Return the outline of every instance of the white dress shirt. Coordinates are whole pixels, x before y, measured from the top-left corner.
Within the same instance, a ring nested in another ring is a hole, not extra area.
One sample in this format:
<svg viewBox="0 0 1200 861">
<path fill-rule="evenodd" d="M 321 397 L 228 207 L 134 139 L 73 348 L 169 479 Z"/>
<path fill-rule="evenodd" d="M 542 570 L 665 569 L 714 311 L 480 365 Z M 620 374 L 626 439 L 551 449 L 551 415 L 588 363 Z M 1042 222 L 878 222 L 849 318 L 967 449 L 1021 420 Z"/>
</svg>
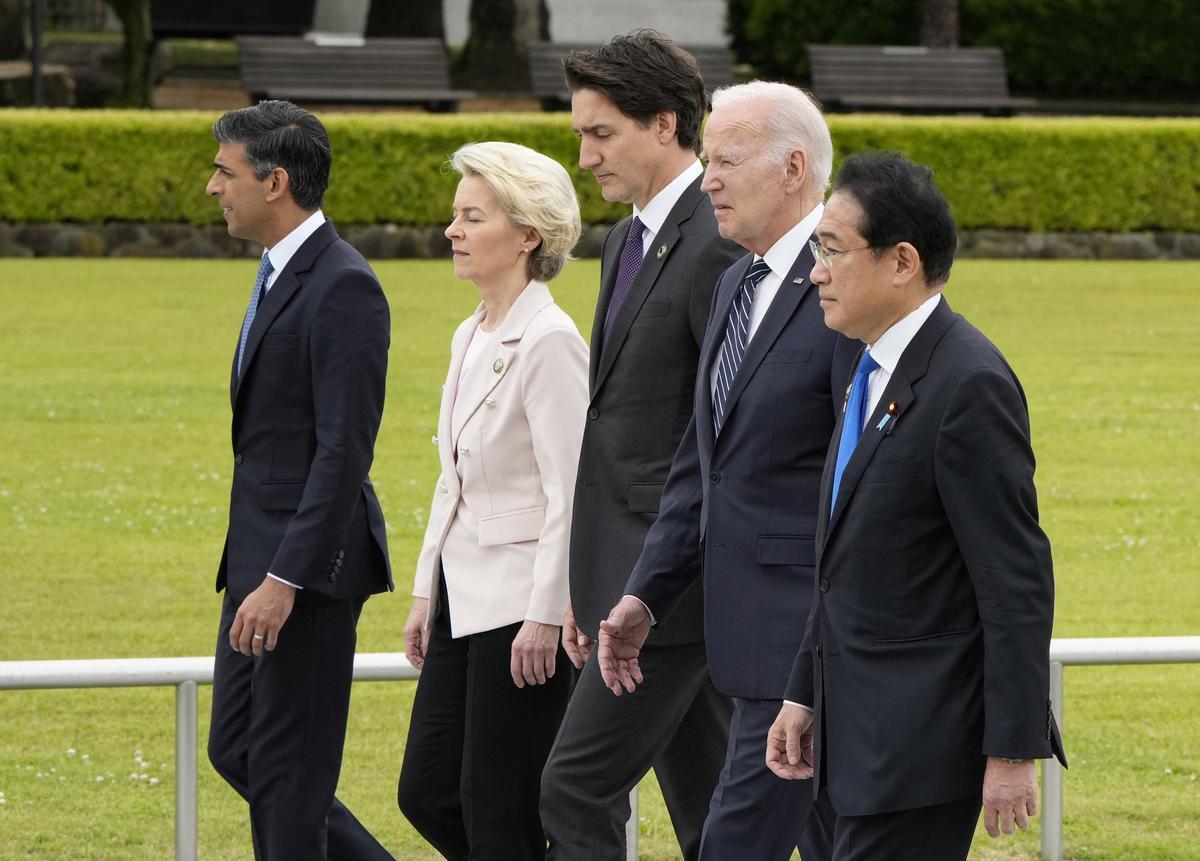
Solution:
<svg viewBox="0 0 1200 861">
<path fill-rule="evenodd" d="M 761 259 L 767 263 L 771 271 L 761 280 L 752 303 L 746 345 L 747 349 L 784 281 L 799 256 L 804 250 L 823 214 L 823 204 L 818 204 L 807 216 L 775 242 L 762 258 L 756 255 L 751 265 Z M 710 393 L 715 397 L 722 350 L 717 349 L 710 373 Z M 726 320 L 720 321 L 723 342 Z"/>
<path fill-rule="evenodd" d="M 643 257 L 648 252 L 671 211 L 683 193 L 703 172 L 703 167 L 697 159 L 687 168 L 654 196 L 643 210 L 633 207 L 633 215 L 639 219 L 645 228 L 642 238 L 643 246 Z"/>
<path fill-rule="evenodd" d="M 264 255 L 270 259 L 273 270 L 266 283 L 265 290 L 268 294 L 281 272 L 304 242 L 326 221 L 321 209 L 317 209 L 299 225 L 271 248 L 264 250 Z M 268 571 L 267 576 L 284 583 L 298 590 L 303 588 Z"/>
<path fill-rule="evenodd" d="M 864 422 L 868 421 L 877 406 L 904 351 L 939 303 L 942 294 L 940 290 L 886 330 L 867 351 L 880 366 L 868 377 L 868 393 L 867 406 L 864 412 Z"/>
</svg>

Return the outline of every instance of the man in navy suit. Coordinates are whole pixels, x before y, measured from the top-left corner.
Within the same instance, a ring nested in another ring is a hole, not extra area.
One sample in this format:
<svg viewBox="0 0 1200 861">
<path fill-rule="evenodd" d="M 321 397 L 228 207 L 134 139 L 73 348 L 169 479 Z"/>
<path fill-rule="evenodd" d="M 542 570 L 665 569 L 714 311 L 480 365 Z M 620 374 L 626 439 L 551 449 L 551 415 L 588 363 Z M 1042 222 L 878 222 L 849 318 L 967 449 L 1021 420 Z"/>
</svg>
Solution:
<svg viewBox="0 0 1200 861">
<path fill-rule="evenodd" d="M 265 246 L 234 356 L 231 377 L 233 473 L 228 530 L 215 586 L 224 593 L 215 662 L 209 756 L 216 770 L 248 801 L 255 856 L 260 861 L 392 858 L 335 797 L 350 697 L 357 618 L 368 595 L 392 588 L 382 513 L 368 476 L 383 406 L 390 323 L 387 303 L 377 279 L 361 255 L 339 238 L 320 210 L 332 160 L 326 131 L 314 116 L 285 101 L 269 101 L 223 115 L 212 128 L 219 147 L 207 192 L 219 202 L 230 234 Z"/>
<path fill-rule="evenodd" d="M 956 248 L 955 222 L 928 169 L 894 153 L 853 157 L 843 167 L 817 230 L 813 276 L 829 327 L 864 343 L 825 464 L 818 524 L 816 601 L 778 718 L 769 731 L 767 764 L 783 778 L 817 779 L 836 811 L 835 861 L 962 861 L 969 851 L 982 803 L 986 828 L 993 837 L 1026 826 L 1036 807 L 1036 758 L 1065 757 L 1049 702 L 1048 656 L 1053 612 L 1051 548 L 1039 524 L 1027 405 L 1018 379 L 999 351 L 942 298 Z"/>
<path fill-rule="evenodd" d="M 735 705 L 723 769 L 709 806 L 700 853 L 701 859 L 787 859 L 798 846 L 805 861 L 823 861 L 829 855 L 832 815 L 823 799 L 814 803 L 810 786 L 778 780 L 765 766 L 765 734 L 780 707 L 787 677 L 812 602 L 814 546 L 820 473 L 853 351 L 852 343 L 826 328 L 809 275 L 813 264 L 809 241 L 822 214 L 822 200 L 832 165 L 832 143 L 821 112 L 801 90 L 781 84 L 755 82 L 716 91 L 702 145 L 708 164 L 702 187 L 713 202 L 719 231 L 751 252 L 725 272 L 718 284 L 700 354 L 691 421 L 672 464 L 659 511 L 621 599 L 600 627 L 598 658 L 605 683 L 617 695 L 655 681 L 649 672 L 644 680 L 638 656 L 652 625 L 665 621 L 697 576 L 703 580 L 705 639 L 712 681 Z"/>
</svg>

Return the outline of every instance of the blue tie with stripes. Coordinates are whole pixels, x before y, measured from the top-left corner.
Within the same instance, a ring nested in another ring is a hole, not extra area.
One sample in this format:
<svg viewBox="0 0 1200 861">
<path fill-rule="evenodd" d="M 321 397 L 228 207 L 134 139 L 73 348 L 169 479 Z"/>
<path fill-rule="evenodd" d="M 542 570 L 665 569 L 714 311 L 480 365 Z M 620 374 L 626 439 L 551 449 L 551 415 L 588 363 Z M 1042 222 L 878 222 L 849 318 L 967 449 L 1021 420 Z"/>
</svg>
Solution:
<svg viewBox="0 0 1200 861">
<path fill-rule="evenodd" d="M 242 368 L 242 360 L 248 335 L 265 292 L 266 283 L 274 269 L 268 256 L 264 254 L 260 265 L 246 315 L 244 321 L 239 342 L 237 358 L 237 375 L 240 380 Z"/>
<path fill-rule="evenodd" d="M 764 260 L 758 258 L 751 266 L 744 277 L 731 309 L 725 332 L 725 337 L 721 352 L 716 384 L 713 396 L 714 437 L 719 434 L 724 420 L 728 396 L 744 355 L 749 338 L 748 334 L 752 303 L 760 283 L 771 270 Z"/>
</svg>

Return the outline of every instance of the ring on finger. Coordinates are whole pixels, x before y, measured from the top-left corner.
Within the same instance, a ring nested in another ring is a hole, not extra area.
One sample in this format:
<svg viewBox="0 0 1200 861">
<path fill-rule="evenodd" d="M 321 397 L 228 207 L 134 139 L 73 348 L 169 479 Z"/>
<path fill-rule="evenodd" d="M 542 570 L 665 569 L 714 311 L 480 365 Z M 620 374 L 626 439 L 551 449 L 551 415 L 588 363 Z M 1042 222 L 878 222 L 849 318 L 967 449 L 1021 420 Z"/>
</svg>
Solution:
<svg viewBox="0 0 1200 861">
<path fill-rule="evenodd" d="M 265 636 L 261 634 L 255 634 L 253 635 L 253 639 L 258 640 L 265 640 Z"/>
</svg>

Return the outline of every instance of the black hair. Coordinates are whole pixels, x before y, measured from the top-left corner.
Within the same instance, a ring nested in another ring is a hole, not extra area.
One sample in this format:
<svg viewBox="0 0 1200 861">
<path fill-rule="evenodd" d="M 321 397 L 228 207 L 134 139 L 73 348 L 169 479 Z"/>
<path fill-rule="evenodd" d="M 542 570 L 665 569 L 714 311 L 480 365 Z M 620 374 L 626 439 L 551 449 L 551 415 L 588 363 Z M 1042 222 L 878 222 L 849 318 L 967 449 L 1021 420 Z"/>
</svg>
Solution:
<svg viewBox="0 0 1200 861">
<path fill-rule="evenodd" d="M 596 49 L 587 51 L 572 51 L 564 60 L 566 83 L 571 94 L 581 89 L 595 90 L 605 96 L 623 113 L 646 128 L 657 113 L 675 112 L 677 141 L 682 148 L 700 152 L 700 126 L 708 104 L 704 83 L 696 59 L 664 35 L 654 30 L 641 29 L 624 36 L 618 36 Z"/>
<path fill-rule="evenodd" d="M 332 158 L 332 150 L 326 130 L 320 121 L 310 113 L 285 100 L 267 100 L 252 106 L 227 112 L 213 124 L 213 135 L 219 143 L 244 144 L 247 159 L 260 182 L 275 168 L 283 168 L 288 174 L 290 192 L 297 205 L 306 210 L 313 211 L 319 208 L 328 185 Z"/>
<path fill-rule="evenodd" d="M 932 286 L 942 284 L 948 280 L 957 245 L 956 226 L 947 201 L 933 182 L 933 172 L 930 167 L 914 162 L 898 152 L 866 152 L 850 158 L 840 167 L 832 190 L 845 192 L 853 196 L 863 211 L 863 222 L 859 227 L 859 232 L 878 257 L 900 242 L 907 242 L 915 247 L 923 264 L 927 283 Z"/>
</svg>

